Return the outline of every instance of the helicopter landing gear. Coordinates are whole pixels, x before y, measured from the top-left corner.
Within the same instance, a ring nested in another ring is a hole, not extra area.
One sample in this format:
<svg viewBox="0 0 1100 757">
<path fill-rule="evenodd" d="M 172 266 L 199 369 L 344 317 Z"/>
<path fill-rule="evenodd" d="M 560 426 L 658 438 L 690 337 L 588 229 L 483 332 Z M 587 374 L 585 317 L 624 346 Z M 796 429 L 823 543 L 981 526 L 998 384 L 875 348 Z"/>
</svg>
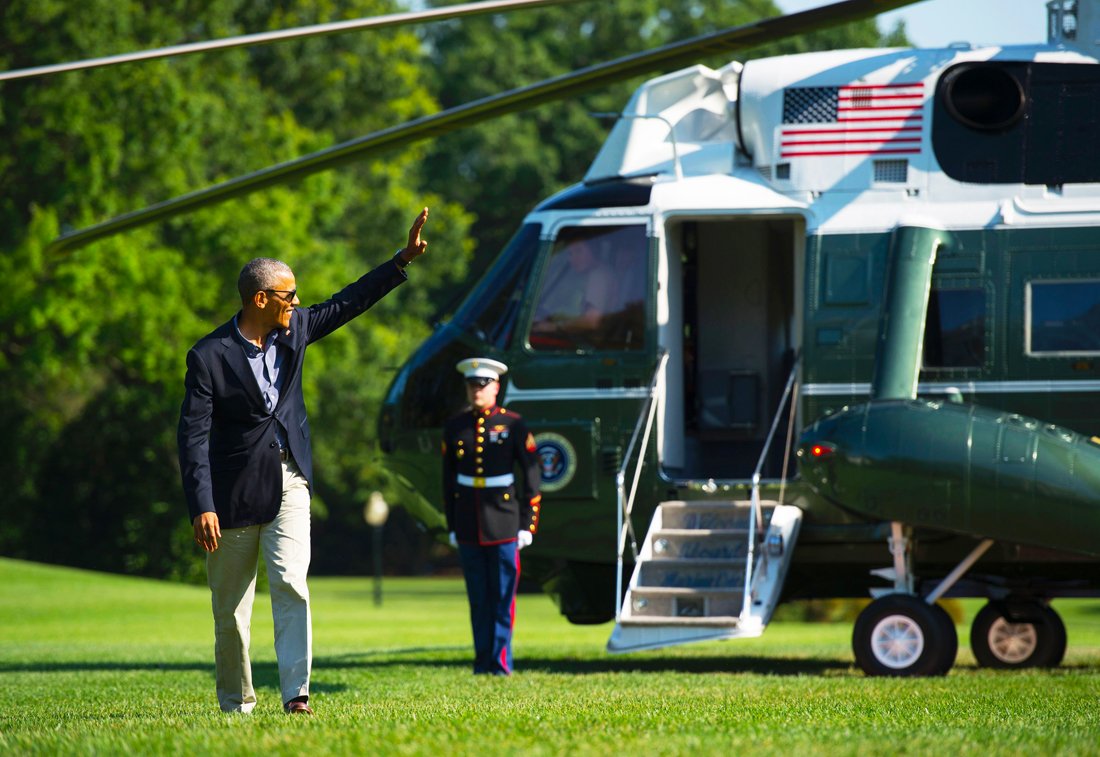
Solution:
<svg viewBox="0 0 1100 757">
<path fill-rule="evenodd" d="M 911 542 L 908 530 L 900 523 L 893 521 L 888 546 L 893 558 L 893 567 L 871 572 L 894 582 L 893 591 L 880 596 L 861 612 L 855 623 L 852 645 L 857 664 L 869 676 L 928 676 L 945 675 L 953 664 L 958 649 L 958 637 L 953 621 L 943 608 L 935 604 L 938 594 L 930 599 L 921 598 L 914 593 L 914 578 L 911 565 Z M 946 590 L 944 581 L 936 590 L 941 593 Z"/>
<path fill-rule="evenodd" d="M 853 634 L 853 650 L 857 663 L 866 674 L 876 676 L 934 676 L 946 674 L 954 662 L 958 644 L 957 634 L 952 619 L 942 607 L 929 604 L 919 597 L 902 594 L 889 594 L 873 601 L 857 618 Z"/>
<path fill-rule="evenodd" d="M 858 616 L 853 632 L 853 650 L 857 663 L 866 674 L 876 676 L 926 676 L 945 675 L 953 665 L 958 648 L 958 638 L 954 623 L 946 611 L 936 603 L 991 546 L 992 540 L 983 540 L 925 597 L 917 596 L 914 590 L 915 583 L 911 565 L 911 541 L 908 530 L 900 522 L 892 522 L 888 545 L 894 561 L 894 567 L 871 572 L 894 582 L 894 590 L 872 590 L 880 595 Z"/>
<path fill-rule="evenodd" d="M 1030 600 L 1025 602 L 989 602 L 978 612 L 971 627 L 970 640 L 972 652 L 980 666 L 998 669 L 1015 669 L 1059 666 L 1066 649 L 1067 639 L 1065 626 L 1058 614 L 1048 605 L 1038 601 Z"/>
</svg>

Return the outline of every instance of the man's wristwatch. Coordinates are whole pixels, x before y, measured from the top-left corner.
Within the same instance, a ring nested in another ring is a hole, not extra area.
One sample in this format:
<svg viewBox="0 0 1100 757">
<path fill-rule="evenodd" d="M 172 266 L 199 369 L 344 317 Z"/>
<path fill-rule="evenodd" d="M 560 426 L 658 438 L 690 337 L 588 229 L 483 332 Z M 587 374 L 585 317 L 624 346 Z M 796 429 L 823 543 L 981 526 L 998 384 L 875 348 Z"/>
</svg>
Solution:
<svg viewBox="0 0 1100 757">
<path fill-rule="evenodd" d="M 411 261 L 406 261 L 401 257 L 401 253 L 403 252 L 405 248 L 399 248 L 395 253 L 392 259 L 396 266 L 403 271 L 407 267 Z"/>
</svg>

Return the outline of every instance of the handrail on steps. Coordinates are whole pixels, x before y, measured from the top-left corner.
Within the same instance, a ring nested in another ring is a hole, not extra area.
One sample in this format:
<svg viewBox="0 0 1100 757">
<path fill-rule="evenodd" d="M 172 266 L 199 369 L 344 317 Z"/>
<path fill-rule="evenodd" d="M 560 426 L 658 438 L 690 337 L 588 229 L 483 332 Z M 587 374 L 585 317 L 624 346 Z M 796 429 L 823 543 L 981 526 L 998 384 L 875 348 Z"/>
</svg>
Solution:
<svg viewBox="0 0 1100 757">
<path fill-rule="evenodd" d="M 639 414 L 638 420 L 619 469 L 616 474 L 617 510 L 617 546 L 615 614 L 616 622 L 621 619 L 623 554 L 625 550 L 626 539 L 629 532 L 633 557 L 637 562 L 637 544 L 636 535 L 630 518 L 642 468 L 657 407 L 657 390 L 659 380 L 669 356 L 668 351 L 662 350 L 658 363 L 650 383 L 646 401 Z M 644 432 L 641 442 L 630 491 L 629 497 L 625 497 L 625 472 L 633 454 L 635 445 L 644 427 Z"/>
<path fill-rule="evenodd" d="M 741 617 L 745 618 L 748 614 L 751 606 L 751 591 L 756 541 L 763 535 L 757 533 L 758 527 L 762 532 L 763 526 L 762 509 L 759 494 L 761 472 L 767 458 L 779 421 L 790 397 L 790 418 L 787 431 L 786 448 L 789 454 L 796 402 L 798 391 L 795 387 L 797 372 L 800 360 L 799 355 L 792 366 L 782 397 L 775 414 L 761 454 L 752 476 L 751 504 L 749 516 L 749 536 L 746 557 L 745 579 Z M 787 460 L 785 455 L 781 478 L 784 485 L 786 480 Z"/>
</svg>

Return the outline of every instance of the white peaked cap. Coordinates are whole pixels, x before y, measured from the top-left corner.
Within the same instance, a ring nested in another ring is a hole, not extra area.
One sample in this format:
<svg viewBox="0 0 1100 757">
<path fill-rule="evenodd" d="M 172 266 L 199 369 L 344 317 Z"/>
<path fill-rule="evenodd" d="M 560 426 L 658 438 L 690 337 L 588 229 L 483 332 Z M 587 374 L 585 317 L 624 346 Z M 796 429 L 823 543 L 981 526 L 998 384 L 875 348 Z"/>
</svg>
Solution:
<svg viewBox="0 0 1100 757">
<path fill-rule="evenodd" d="M 483 377 L 499 380 L 500 376 L 507 372 L 508 368 L 504 363 L 494 360 L 486 358 L 475 357 L 463 360 L 456 364 L 456 369 L 466 377 L 464 378 Z"/>
</svg>

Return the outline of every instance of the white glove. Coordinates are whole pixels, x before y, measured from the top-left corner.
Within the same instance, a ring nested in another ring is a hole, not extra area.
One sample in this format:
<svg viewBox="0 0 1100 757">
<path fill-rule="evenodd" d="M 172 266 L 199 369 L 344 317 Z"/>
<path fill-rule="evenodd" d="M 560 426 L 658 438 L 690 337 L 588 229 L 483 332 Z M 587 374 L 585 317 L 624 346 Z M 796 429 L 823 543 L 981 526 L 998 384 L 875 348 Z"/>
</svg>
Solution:
<svg viewBox="0 0 1100 757">
<path fill-rule="evenodd" d="M 456 547 L 458 545 L 455 532 L 450 532 L 448 536 L 449 542 L 452 547 Z"/>
<path fill-rule="evenodd" d="M 517 534 L 517 549 L 521 550 L 532 543 L 533 539 L 533 534 L 527 530 L 520 530 Z"/>
</svg>

